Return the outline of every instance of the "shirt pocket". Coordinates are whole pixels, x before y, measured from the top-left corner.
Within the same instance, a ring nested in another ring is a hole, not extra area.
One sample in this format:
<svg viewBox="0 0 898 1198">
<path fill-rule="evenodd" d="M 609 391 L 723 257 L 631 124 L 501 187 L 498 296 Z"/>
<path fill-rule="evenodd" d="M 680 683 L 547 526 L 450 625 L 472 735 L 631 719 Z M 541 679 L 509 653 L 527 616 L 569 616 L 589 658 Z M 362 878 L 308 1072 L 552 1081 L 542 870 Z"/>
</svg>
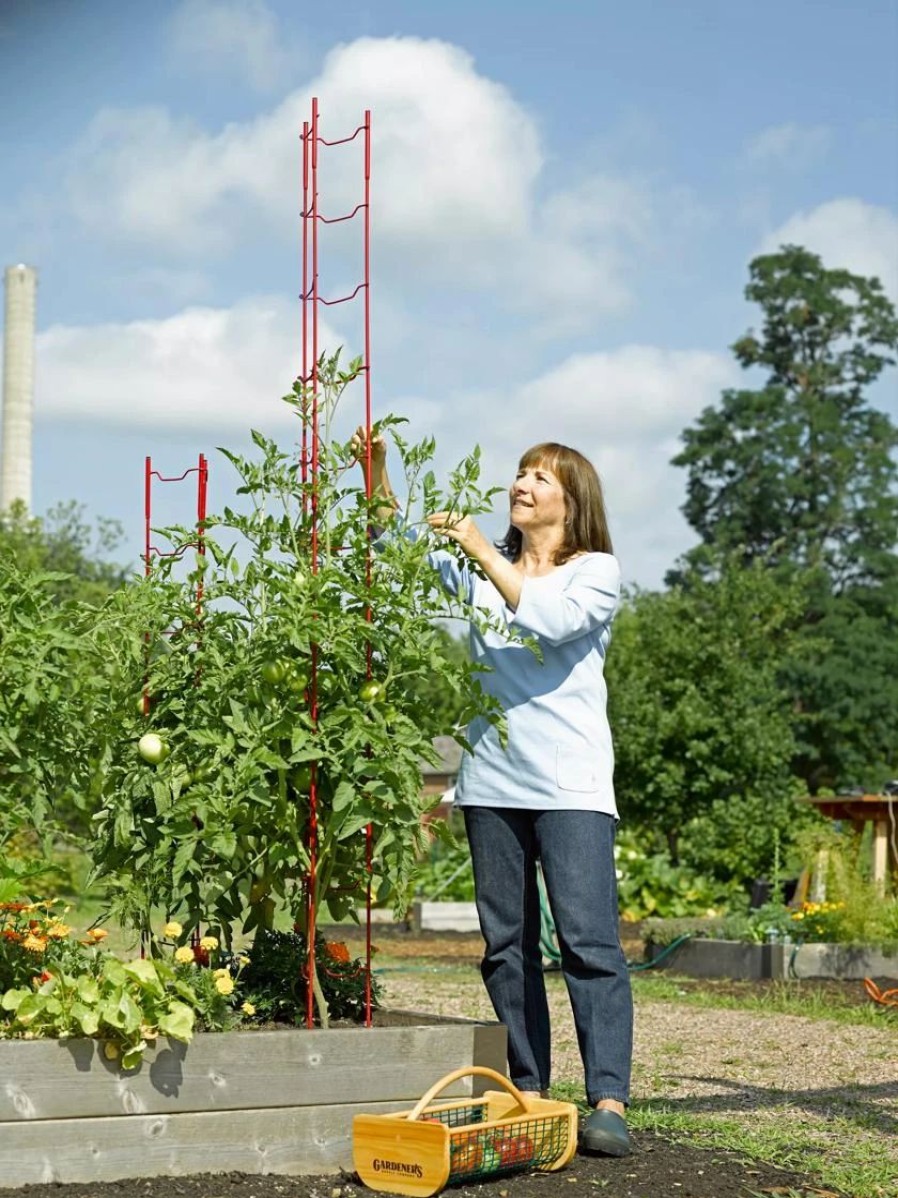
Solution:
<svg viewBox="0 0 898 1198">
<path fill-rule="evenodd" d="M 556 780 L 559 788 L 566 791 L 586 793 L 594 793 L 600 789 L 600 778 L 598 764 L 592 754 L 588 755 L 579 750 L 558 746 L 556 750 Z"/>
</svg>

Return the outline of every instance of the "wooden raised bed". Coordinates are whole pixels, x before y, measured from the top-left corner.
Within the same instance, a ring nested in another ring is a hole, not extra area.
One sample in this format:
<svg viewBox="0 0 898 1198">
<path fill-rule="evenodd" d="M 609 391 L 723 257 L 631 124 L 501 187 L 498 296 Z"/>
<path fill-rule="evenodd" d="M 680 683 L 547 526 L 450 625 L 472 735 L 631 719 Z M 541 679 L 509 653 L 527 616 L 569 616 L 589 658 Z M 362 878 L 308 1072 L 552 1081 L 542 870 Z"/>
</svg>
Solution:
<svg viewBox="0 0 898 1198">
<path fill-rule="evenodd" d="M 867 977 L 898 977 L 898 957 L 885 955 L 872 948 L 837 944 L 814 944 L 794 945 L 779 943 L 754 944 L 737 941 L 696 938 L 684 942 L 658 964 L 658 968 L 668 968 L 675 972 L 697 977 L 724 977 L 737 980 L 804 978 L 827 978 L 860 979 Z M 656 960 L 665 952 L 664 946 L 648 943 L 646 950 L 646 961 Z"/>
<path fill-rule="evenodd" d="M 386 1113 L 408 1107 L 441 1075 L 465 1065 L 482 1065 L 505 1073 L 506 1033 L 502 1025 L 400 1012 L 377 1012 L 375 1028 L 288 1029 L 198 1035 L 190 1045 L 161 1040 L 137 1070 L 125 1073 L 105 1058 L 102 1043 L 90 1040 L 0 1041 L 0 1189 L 42 1182 L 82 1182 L 227 1171 L 288 1174 L 323 1173 L 352 1168 L 352 1116 L 358 1113 Z M 452 1088 L 457 1095 L 479 1095 L 484 1087 L 469 1076 Z"/>
</svg>

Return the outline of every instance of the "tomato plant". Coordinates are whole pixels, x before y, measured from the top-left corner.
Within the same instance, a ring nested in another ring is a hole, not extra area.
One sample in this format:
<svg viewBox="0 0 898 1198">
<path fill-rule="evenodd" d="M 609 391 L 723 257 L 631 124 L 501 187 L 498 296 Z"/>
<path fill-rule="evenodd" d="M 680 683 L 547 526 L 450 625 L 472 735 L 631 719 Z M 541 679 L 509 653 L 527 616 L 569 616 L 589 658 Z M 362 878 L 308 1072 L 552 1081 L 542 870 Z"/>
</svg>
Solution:
<svg viewBox="0 0 898 1198">
<path fill-rule="evenodd" d="M 302 480 L 296 456 L 255 431 L 256 459 L 222 451 L 238 473 L 247 511 L 227 508 L 207 521 L 202 617 L 196 619 L 196 569 L 186 576 L 177 556 L 162 559 L 149 576 L 108 600 L 97 634 L 97 653 L 112 663 L 102 754 L 98 754 L 95 862 L 120 919 L 143 929 L 155 905 L 192 927 L 203 921 L 229 943 L 234 931 L 270 931 L 279 912 L 305 934 L 310 872 L 310 788 L 315 784 L 317 850 L 314 874 L 316 904 L 337 919 L 364 903 L 369 881 L 376 900 L 405 909 L 425 834 L 422 830 L 421 762 L 433 758 L 432 737 L 454 731 L 443 725 L 420 680 L 436 678 L 458 699 L 464 723 L 477 714 L 499 719 L 469 660 L 447 652 L 445 636 L 434 621 L 458 611 L 427 561 L 428 538 L 412 539 L 397 528 L 373 552 L 370 533 L 379 505 L 368 499 L 349 444 L 323 440 L 316 486 Z M 489 499 L 478 488 L 479 459 L 476 451 L 450 475 L 448 495 L 438 491 L 428 465 L 435 443 L 405 444 L 392 417 L 383 423 L 398 445 L 409 496 L 403 524 L 414 525 L 416 508 L 482 510 Z M 357 367 L 341 373 L 336 357 L 322 362 L 319 407 L 328 419 Z M 147 730 L 163 739 L 170 753 L 152 769 L 135 768 L 134 741 Z M 307 415 L 308 397 L 298 383 L 287 400 L 301 420 Z M 151 727 L 133 703 L 144 683 L 152 699 Z M 191 529 L 167 530 L 175 549 L 193 540 Z"/>
</svg>

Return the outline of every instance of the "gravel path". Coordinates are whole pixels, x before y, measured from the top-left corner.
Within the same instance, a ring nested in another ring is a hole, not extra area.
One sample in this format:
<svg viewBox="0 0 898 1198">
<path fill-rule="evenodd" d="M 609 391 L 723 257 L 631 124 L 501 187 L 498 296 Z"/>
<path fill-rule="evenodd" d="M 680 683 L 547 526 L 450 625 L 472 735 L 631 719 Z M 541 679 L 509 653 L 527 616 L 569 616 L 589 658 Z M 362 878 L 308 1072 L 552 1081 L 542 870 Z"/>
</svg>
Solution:
<svg viewBox="0 0 898 1198">
<path fill-rule="evenodd" d="M 898 1026 L 862 1027 L 797 1016 L 708 1008 L 636 998 L 633 1098 L 663 1104 L 664 1110 L 732 1122 L 776 1135 L 812 1131 L 820 1143 L 849 1136 L 854 1144 L 869 1139 L 884 1162 L 893 1161 L 898 1196 Z M 494 1017 L 476 970 L 468 977 L 456 973 L 393 973 L 386 975 L 385 1005 L 486 1019 Z M 561 975 L 549 974 L 547 982 L 554 1033 L 554 1080 L 582 1084 L 582 1074 L 569 1002 Z"/>
</svg>

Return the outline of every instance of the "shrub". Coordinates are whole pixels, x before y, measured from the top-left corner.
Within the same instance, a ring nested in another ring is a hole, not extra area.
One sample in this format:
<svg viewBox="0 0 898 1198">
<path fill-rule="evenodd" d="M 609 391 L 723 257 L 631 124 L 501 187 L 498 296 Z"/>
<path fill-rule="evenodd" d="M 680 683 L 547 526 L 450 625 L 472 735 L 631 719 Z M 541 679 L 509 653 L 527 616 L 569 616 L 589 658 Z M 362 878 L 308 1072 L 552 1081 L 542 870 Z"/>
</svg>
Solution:
<svg viewBox="0 0 898 1198">
<path fill-rule="evenodd" d="M 308 986 L 308 955 L 306 938 L 300 931 L 286 932 L 263 930 L 256 936 L 243 980 L 244 992 L 258 1019 L 301 1024 L 306 1021 Z M 361 1021 L 366 1010 L 366 972 L 363 962 L 352 958 L 345 943 L 327 940 L 320 933 L 316 938 L 316 971 L 331 1018 Z M 371 983 L 372 1006 L 377 1006 L 380 986 L 372 976 Z"/>
</svg>

